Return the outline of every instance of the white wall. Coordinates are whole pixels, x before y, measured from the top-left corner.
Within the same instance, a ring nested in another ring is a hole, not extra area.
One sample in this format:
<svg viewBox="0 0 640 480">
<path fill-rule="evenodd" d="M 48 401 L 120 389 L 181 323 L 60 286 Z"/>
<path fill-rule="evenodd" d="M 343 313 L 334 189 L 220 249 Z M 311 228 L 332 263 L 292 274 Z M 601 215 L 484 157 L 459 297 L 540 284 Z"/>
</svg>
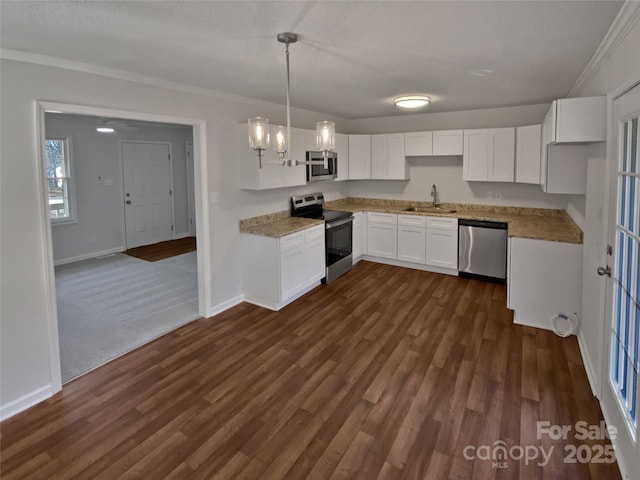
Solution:
<svg viewBox="0 0 640 480">
<path fill-rule="evenodd" d="M 0 214 L 2 233 L 0 252 L 2 263 L 0 278 L 1 291 L 0 344 L 0 408 L 8 412 L 18 404 L 40 399 L 52 383 L 48 347 L 48 336 L 46 317 L 47 299 L 45 287 L 44 238 L 40 230 L 42 208 L 38 199 L 39 179 L 37 173 L 36 100 L 95 106 L 187 118 L 206 120 L 207 165 L 209 173 L 207 199 L 210 192 L 220 192 L 220 201 L 210 205 L 212 289 L 210 293 L 214 306 L 236 298 L 242 293 L 241 245 L 238 222 L 242 218 L 287 209 L 289 196 L 322 189 L 329 200 L 344 197 L 347 187 L 339 182 L 260 192 L 249 192 L 238 189 L 234 156 L 236 125 L 255 115 L 265 115 L 275 123 L 286 123 L 284 107 L 268 103 L 187 92 L 92 74 L 48 66 L 3 59 L 0 67 L 1 125 L 1 145 Z M 338 130 L 344 130 L 344 120 L 326 115 L 294 109 L 292 113 L 294 125 L 303 128 L 313 128 L 318 119 L 335 120 Z"/>
<path fill-rule="evenodd" d="M 76 193 L 77 223 L 58 225 L 54 224 L 52 229 L 54 260 L 59 262 L 107 251 L 123 250 L 124 227 L 120 141 L 127 140 L 168 142 L 172 144 L 173 191 L 176 235 L 189 234 L 185 143 L 193 139 L 192 128 L 181 126 L 141 127 L 135 131 L 119 130 L 110 134 L 99 134 L 95 129 L 98 118 L 76 115 L 55 114 L 47 113 L 46 118 L 46 135 L 52 137 L 70 137 L 73 166 L 73 183 Z M 98 177 L 102 178 L 102 183 L 98 184 Z M 95 244 L 91 241 L 94 236 Z"/>
<path fill-rule="evenodd" d="M 580 327 L 579 336 L 583 357 L 594 378 L 595 394 L 598 394 L 605 418 L 609 425 L 616 425 L 620 434 L 615 442 L 620 465 L 632 478 L 636 478 L 640 469 L 640 455 L 627 435 L 614 398 L 608 385 L 608 362 L 605 356 L 604 342 L 609 342 L 609 329 L 610 319 L 606 317 L 602 305 L 605 288 L 607 284 L 604 278 L 596 276 L 595 268 L 608 262 L 605 254 L 606 238 L 603 212 L 607 187 L 605 174 L 615 160 L 608 157 L 610 141 L 615 141 L 611 129 L 608 144 L 594 145 L 590 151 L 585 212 L 583 270 L 583 316 Z M 602 60 L 591 76 L 574 92 L 572 96 L 612 95 L 619 92 L 623 87 L 630 87 L 633 82 L 640 82 L 640 2 L 629 2 L 625 5 L 629 17 L 634 18 L 635 22 L 624 38 L 611 53 Z M 574 208 L 573 199 L 569 205 L 570 210 Z M 598 390 L 602 386 L 602 395 Z"/>
<path fill-rule="evenodd" d="M 410 181 L 362 181 L 350 182 L 348 191 L 350 196 L 375 197 L 420 201 L 430 201 L 431 184 L 436 184 L 441 202 L 497 205 L 565 209 L 569 196 L 544 194 L 539 185 L 534 185 L 491 182 L 467 182 L 462 180 L 462 155 L 449 157 L 417 157 L 409 159 L 410 173 Z M 387 133 L 457 129 L 494 128 L 540 124 L 549 108 L 549 104 L 500 108 L 466 111 L 427 114 L 417 114 L 356 120 L 350 122 L 348 126 L 350 133 Z M 498 194 L 502 200 L 495 200 Z"/>
</svg>

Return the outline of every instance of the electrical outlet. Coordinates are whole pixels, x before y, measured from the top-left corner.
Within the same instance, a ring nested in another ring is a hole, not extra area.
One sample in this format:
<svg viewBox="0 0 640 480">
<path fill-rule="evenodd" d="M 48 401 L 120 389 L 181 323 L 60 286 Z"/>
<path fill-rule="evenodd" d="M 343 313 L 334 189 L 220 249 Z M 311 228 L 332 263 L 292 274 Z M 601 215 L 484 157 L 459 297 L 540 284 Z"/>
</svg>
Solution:
<svg viewBox="0 0 640 480">
<path fill-rule="evenodd" d="M 488 193 L 487 191 L 487 199 L 489 200 L 493 200 L 494 196 L 493 198 L 493 192 L 489 191 Z"/>
<path fill-rule="evenodd" d="M 496 201 L 500 202 L 502 200 L 501 195 L 501 193 L 500 192 L 496 192 L 495 197 L 494 197 Z"/>
<path fill-rule="evenodd" d="M 97 242 L 97 237 L 94 235 L 93 235 L 89 237 L 89 244 L 91 245 L 95 245 Z"/>
</svg>

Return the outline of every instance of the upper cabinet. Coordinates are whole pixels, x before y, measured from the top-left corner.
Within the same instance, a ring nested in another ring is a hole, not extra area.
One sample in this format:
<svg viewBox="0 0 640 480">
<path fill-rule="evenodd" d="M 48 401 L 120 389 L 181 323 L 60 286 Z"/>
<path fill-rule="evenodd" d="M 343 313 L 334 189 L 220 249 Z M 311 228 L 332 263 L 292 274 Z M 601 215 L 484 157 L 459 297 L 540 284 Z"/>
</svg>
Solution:
<svg viewBox="0 0 640 480">
<path fill-rule="evenodd" d="M 384 134 L 371 136 L 371 179 L 396 179 L 405 180 L 409 179 L 408 165 L 405 156 L 405 151 L 404 134 L 401 133 L 397 134 Z"/>
<path fill-rule="evenodd" d="M 554 101 L 548 111 L 542 126 L 542 143 L 540 173 L 540 184 L 543 191 L 547 193 L 572 194 L 586 194 L 586 183 L 588 148 L 585 143 L 606 141 L 606 97 L 585 97 L 583 98 L 571 98 Z"/>
<path fill-rule="evenodd" d="M 349 158 L 348 169 L 348 176 L 350 180 L 367 179 L 371 178 L 371 135 L 348 135 L 348 154 Z"/>
<path fill-rule="evenodd" d="M 463 130 L 450 130 L 446 131 L 437 131 L 433 132 L 433 156 L 452 156 L 456 155 L 458 156 L 463 155 Z"/>
<path fill-rule="evenodd" d="M 409 157 L 414 156 L 440 156 L 463 155 L 463 130 L 450 130 L 448 131 L 420 132 L 409 132 L 404 134 L 405 148 L 405 156 Z"/>
<path fill-rule="evenodd" d="M 336 134 L 336 141 L 335 150 L 337 154 L 338 167 L 336 181 L 349 180 L 349 140 L 348 135 L 342 134 Z"/>
<path fill-rule="evenodd" d="M 464 130 L 463 180 L 472 181 L 513 182 L 515 177 L 515 128 L 501 128 L 497 129 L 486 129 Z"/>
<path fill-rule="evenodd" d="M 547 114 L 548 130 L 547 144 L 598 142 L 606 140 L 606 96 L 598 97 L 568 98 L 553 101 L 550 109 Z"/>
<path fill-rule="evenodd" d="M 261 190 L 302 185 L 306 185 L 306 173 L 304 164 L 293 167 L 289 167 L 269 164 L 279 162 L 278 155 L 271 147 L 263 152 L 263 167 L 259 168 L 258 154 L 250 148 L 248 142 L 248 124 L 242 124 L 237 127 L 236 138 L 236 153 L 239 172 L 239 180 L 240 188 L 250 190 Z M 292 128 L 291 135 L 291 145 L 290 150 L 292 158 L 299 160 L 306 160 L 305 130 Z M 272 130 L 271 135 L 276 133 Z"/>
<path fill-rule="evenodd" d="M 405 156 L 409 157 L 412 156 L 433 156 L 433 132 L 409 132 L 404 134 L 405 150 Z"/>
<path fill-rule="evenodd" d="M 531 125 L 516 128 L 516 169 L 515 180 L 517 183 L 540 184 L 540 171 L 542 138 L 542 125 Z"/>
</svg>

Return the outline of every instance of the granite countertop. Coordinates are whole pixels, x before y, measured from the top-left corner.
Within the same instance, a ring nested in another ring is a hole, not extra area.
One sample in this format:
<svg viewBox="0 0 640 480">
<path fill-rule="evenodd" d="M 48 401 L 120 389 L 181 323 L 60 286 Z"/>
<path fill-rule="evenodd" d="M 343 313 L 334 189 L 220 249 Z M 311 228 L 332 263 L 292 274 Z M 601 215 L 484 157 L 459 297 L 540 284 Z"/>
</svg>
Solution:
<svg viewBox="0 0 640 480">
<path fill-rule="evenodd" d="M 439 216 L 462 219 L 506 222 L 508 226 L 508 235 L 512 237 L 581 244 L 583 240 L 583 233 L 564 210 L 543 209 L 516 207 L 507 207 L 465 204 L 440 204 L 442 209 L 457 209 L 456 213 L 440 213 L 408 212 L 403 210 L 410 206 L 429 207 L 432 203 L 394 200 L 355 198 L 347 198 L 326 203 L 327 209 L 350 211 L 355 213 L 364 211 L 425 216 Z M 322 220 L 290 217 L 288 210 L 256 217 L 240 220 L 240 232 L 275 237 L 280 237 L 322 224 Z"/>
<path fill-rule="evenodd" d="M 481 205 L 444 203 L 439 206 L 444 209 L 456 209 L 457 213 L 437 213 L 409 212 L 403 210 L 410 206 L 430 207 L 432 202 L 418 202 L 355 198 L 349 198 L 326 203 L 327 208 L 356 212 L 366 211 L 398 214 L 432 216 L 439 216 L 462 219 L 493 221 L 504 222 L 508 223 L 508 236 L 513 237 L 581 244 L 583 240 L 583 232 L 564 210 L 544 209 L 517 207 L 506 207 Z"/>
<path fill-rule="evenodd" d="M 278 213 L 245 219 L 240 221 L 240 231 L 244 233 L 248 233 L 272 237 L 281 237 L 287 235 L 318 225 L 324 224 L 323 220 L 295 217 L 288 216 L 288 212 L 276 212 Z"/>
</svg>

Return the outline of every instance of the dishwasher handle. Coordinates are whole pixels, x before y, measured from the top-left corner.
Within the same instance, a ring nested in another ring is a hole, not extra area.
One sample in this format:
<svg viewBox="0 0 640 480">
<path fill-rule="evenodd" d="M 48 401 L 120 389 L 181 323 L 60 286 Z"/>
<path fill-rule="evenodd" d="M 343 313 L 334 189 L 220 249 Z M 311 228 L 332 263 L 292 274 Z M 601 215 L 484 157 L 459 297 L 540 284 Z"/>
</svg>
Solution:
<svg viewBox="0 0 640 480">
<path fill-rule="evenodd" d="M 488 228 L 502 230 L 507 230 L 509 225 L 505 222 L 486 221 L 465 219 L 461 219 L 457 222 L 459 226 L 470 226 L 475 227 Z"/>
</svg>

